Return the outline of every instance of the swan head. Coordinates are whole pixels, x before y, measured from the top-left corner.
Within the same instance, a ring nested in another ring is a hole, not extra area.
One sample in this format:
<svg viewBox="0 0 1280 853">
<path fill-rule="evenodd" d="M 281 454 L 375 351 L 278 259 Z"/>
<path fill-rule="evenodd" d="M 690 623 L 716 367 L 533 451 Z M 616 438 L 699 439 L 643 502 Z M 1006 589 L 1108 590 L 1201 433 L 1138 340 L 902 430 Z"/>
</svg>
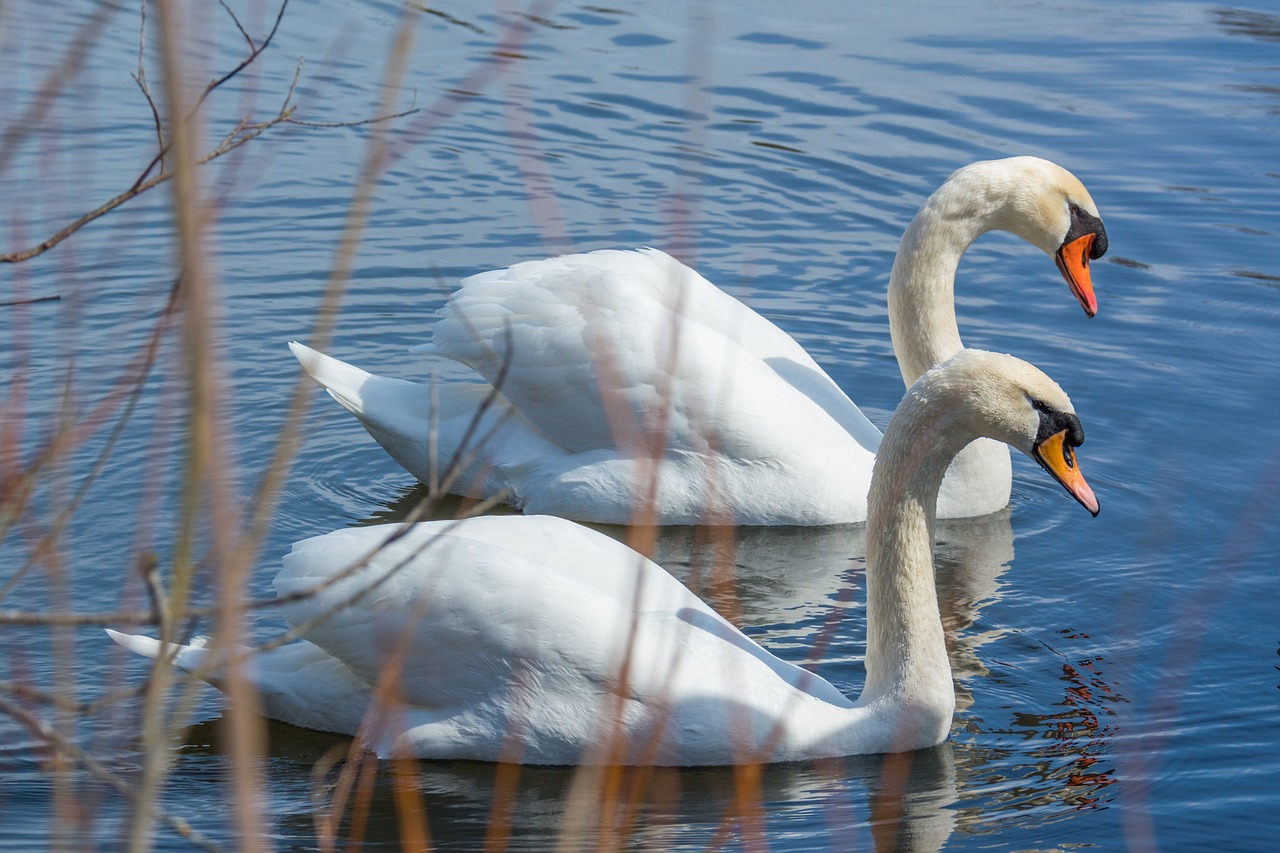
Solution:
<svg viewBox="0 0 1280 853">
<path fill-rule="evenodd" d="M 1056 265 L 1087 316 L 1092 317 L 1098 312 L 1088 263 L 1103 256 L 1108 248 L 1107 234 L 1095 203 L 1081 181 L 1063 167 L 1038 157 L 1021 156 L 972 164 L 954 173 L 953 179 L 978 181 L 992 205 L 991 227 L 1015 233 L 1054 258 Z"/>
<path fill-rule="evenodd" d="M 1074 450 L 1084 442 L 1084 430 L 1068 396 L 1053 380 L 1033 365 L 1012 356 L 967 348 L 925 374 L 907 394 L 928 400 L 945 414 L 938 426 L 964 443 L 983 436 L 1001 441 L 1019 450 L 1038 463 L 1083 506 L 1096 516 L 1099 511 L 1099 502 L 1082 474 Z"/>
</svg>

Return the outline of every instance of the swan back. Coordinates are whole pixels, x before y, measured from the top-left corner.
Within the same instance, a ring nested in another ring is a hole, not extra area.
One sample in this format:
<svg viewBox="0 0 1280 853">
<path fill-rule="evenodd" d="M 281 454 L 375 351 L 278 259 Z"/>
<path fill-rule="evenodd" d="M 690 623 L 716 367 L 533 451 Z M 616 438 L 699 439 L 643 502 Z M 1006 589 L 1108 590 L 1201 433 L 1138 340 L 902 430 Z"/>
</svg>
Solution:
<svg viewBox="0 0 1280 853">
<path fill-rule="evenodd" d="M 642 517 L 664 524 L 817 525 L 865 521 L 871 466 L 881 438 L 876 427 L 793 338 L 677 260 L 655 249 L 590 252 L 518 264 L 467 278 L 441 311 L 430 344 L 414 348 L 470 366 L 486 383 L 433 387 L 375 376 L 295 344 L 294 352 L 305 367 L 401 464 L 425 483 L 479 499 L 500 493 L 517 508 L 591 522 L 625 524 Z M 907 384 L 962 348 L 951 295 L 956 266 L 965 248 L 982 232 L 1003 227 L 1050 251 L 1086 310 L 1096 311 L 1087 266 L 1105 247 L 1105 235 L 1088 192 L 1068 171 L 1036 157 L 981 162 L 959 170 L 928 200 L 904 235 L 889 286 L 889 317 L 895 352 Z M 939 494 L 938 514 L 949 518 L 985 515 L 1008 505 L 1012 471 L 1007 449 L 983 440 L 964 449 L 954 462 Z"/>
<path fill-rule="evenodd" d="M 775 440 L 797 424 L 814 429 L 809 441 L 835 442 L 845 431 L 873 453 L 880 434 L 796 340 L 683 263 L 654 248 L 633 251 L 605 250 L 525 262 L 466 278 L 441 311 L 429 351 L 463 362 L 496 387 L 533 428 L 571 453 L 620 448 L 652 454 L 644 443 L 660 432 L 667 450 L 705 452 L 713 442 L 725 456 L 767 460 L 790 452 L 788 443 Z"/>
<path fill-rule="evenodd" d="M 597 531 L 550 516 L 484 516 L 469 519 L 347 529 L 295 543 L 274 583 L 286 620 L 372 692 L 404 643 L 409 652 L 397 681 L 400 719 L 370 738 L 377 752 L 403 750 L 418 756 L 500 760 L 514 730 L 525 732 L 520 759 L 533 763 L 571 763 L 594 759 L 590 749 L 617 733 L 636 751 L 625 760 L 637 763 L 651 746 L 649 759 L 669 763 L 727 763 L 726 714 L 740 713 L 753 720 L 745 740 L 757 749 L 785 709 L 798 705 L 848 709 L 852 703 L 827 682 L 764 651 L 652 561 Z M 756 687 L 740 698 L 743 683 Z"/>
</svg>

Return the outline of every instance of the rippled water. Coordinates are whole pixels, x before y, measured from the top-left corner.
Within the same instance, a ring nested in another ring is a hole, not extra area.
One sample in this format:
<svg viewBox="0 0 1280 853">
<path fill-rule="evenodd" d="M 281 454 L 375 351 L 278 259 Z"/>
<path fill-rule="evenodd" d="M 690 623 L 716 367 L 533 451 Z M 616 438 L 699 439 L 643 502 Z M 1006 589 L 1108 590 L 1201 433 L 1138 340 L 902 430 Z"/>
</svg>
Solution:
<svg viewBox="0 0 1280 853">
<path fill-rule="evenodd" d="M 1280 400 L 1280 166 L 1280 18 L 1272 9 L 1194 3 L 773 4 L 652 2 L 637 10 L 545 2 L 524 8 L 448 3 L 421 17 L 397 105 L 421 108 L 393 125 L 393 160 L 381 179 L 330 351 L 382 373 L 414 377 L 422 365 L 407 354 L 459 276 L 560 250 L 651 244 L 673 251 L 796 336 L 880 425 L 902 391 L 888 336 L 883 293 L 899 235 L 921 200 L 959 164 L 1026 152 L 1059 161 L 1084 179 L 1103 213 L 1113 249 L 1094 270 L 1102 312 L 1086 321 L 1045 258 L 1007 234 L 983 237 L 963 260 L 956 290 L 967 343 L 1012 352 L 1039 364 L 1070 391 L 1090 435 L 1081 455 L 1104 510 L 1094 521 L 1020 461 L 1010 513 L 940 529 L 939 586 L 961 701 L 949 742 L 922 754 L 767 769 L 758 781 L 763 811 L 725 825 L 738 782 L 730 770 L 657 773 L 636 840 L 654 849 L 1190 849 L 1269 850 L 1280 793 L 1277 485 Z M 163 306 L 175 270 L 164 190 L 133 202 L 36 261 L 3 269 L 4 301 L 58 295 L 62 300 L 0 308 L 4 453 L 34 459 L 61 416 L 78 418 L 85 428 L 0 549 L 0 608 L 103 610 L 144 600 L 132 562 L 140 549 L 169 556 L 181 489 L 184 371 L 173 339 L 113 446 L 117 388 Z M 309 333 L 360 174 L 370 128 L 292 128 L 278 130 L 200 173 L 219 200 L 214 245 L 227 408 L 224 437 L 236 451 L 238 490 L 249 495 L 271 453 L 298 370 L 283 342 Z M 36 95 L 95 5 L 0 10 L 0 40 L 13 70 L 0 81 L 0 99 L 27 129 L 0 142 L 4 250 L 33 243 L 132 182 L 150 152 L 152 117 L 131 79 L 138 51 L 136 10 L 109 14 L 72 84 L 51 101 Z M 834 631 L 815 667 L 845 691 L 862 684 L 861 538 L 858 529 L 744 531 L 730 552 L 693 530 L 670 531 L 659 544 L 662 560 L 782 656 L 807 661 L 821 632 Z M 301 55 L 300 117 L 329 123 L 374 116 L 400 8 L 366 0 L 326 0 L 290 9 L 262 65 L 212 102 L 211 140 L 245 114 L 267 115 L 280 103 Z M 397 517 L 419 496 L 411 481 L 346 414 L 318 395 L 251 585 L 263 593 L 290 541 L 337 527 Z M 45 846 L 54 826 L 77 826 L 86 847 L 119 845 L 126 812 L 121 796 L 82 765 L 70 770 L 77 809 L 54 816 L 55 773 L 31 731 L 0 712 L 0 848 Z M 0 626 L 0 699 L 45 717 L 56 714 L 11 690 L 18 683 L 94 698 L 112 685 L 141 683 L 144 666 L 112 653 L 95 628 L 75 633 L 71 667 L 60 667 L 47 630 Z M 165 805 L 217 840 L 233 841 L 224 801 L 230 769 L 217 746 L 221 702 L 210 692 L 194 708 L 197 725 L 177 752 Z M 501 776 L 486 765 L 424 762 L 413 771 L 440 849 L 482 849 Z M 281 847 L 313 848 L 312 766 L 342 739 L 272 725 L 268 771 L 273 840 Z M 570 773 L 525 769 L 512 796 L 513 849 L 548 849 L 572 815 Z M 115 708 L 67 728 L 123 781 L 138 767 L 133 710 Z M 207 77 L 239 56 L 240 38 L 213 6 L 188 54 Z M 32 547 L 108 449 L 107 459 L 61 538 L 59 558 L 32 562 Z M 394 849 L 399 840 L 390 785 L 375 785 L 366 837 Z M 252 3 L 245 23 L 262 33 L 275 11 Z M 188 842 L 161 829 L 156 846 L 180 850 Z"/>
</svg>

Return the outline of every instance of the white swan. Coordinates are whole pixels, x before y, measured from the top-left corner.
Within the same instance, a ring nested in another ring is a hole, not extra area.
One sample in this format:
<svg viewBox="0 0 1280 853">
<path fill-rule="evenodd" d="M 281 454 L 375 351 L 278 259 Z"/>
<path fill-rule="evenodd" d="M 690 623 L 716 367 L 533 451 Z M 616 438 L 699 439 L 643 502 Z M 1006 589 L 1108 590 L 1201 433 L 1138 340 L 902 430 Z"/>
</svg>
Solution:
<svg viewBox="0 0 1280 853">
<path fill-rule="evenodd" d="M 301 365 L 404 467 L 425 483 L 436 484 L 456 454 L 463 463 L 446 489 L 478 499 L 501 492 L 522 511 L 620 525 L 645 517 L 667 524 L 808 525 L 860 522 L 866 517 L 866 490 L 881 434 L 793 337 L 660 250 L 631 251 L 604 251 L 533 261 L 467 278 L 441 311 L 430 345 L 415 348 L 468 365 L 486 384 L 444 383 L 436 386 L 377 376 L 292 342 Z M 994 228 L 1012 231 L 1053 256 L 1088 315 L 1096 311 L 1088 263 L 1106 250 L 1106 234 L 1086 188 L 1064 168 L 1033 157 L 974 163 L 955 172 L 926 202 L 902 237 L 889 284 L 888 302 L 893 344 L 906 384 L 962 348 L 954 312 L 953 281 L 959 258 L 976 237 Z M 1008 505 L 1012 477 L 1007 449 L 981 441 L 960 455 L 942 490 L 938 512 L 944 518 L 983 515 Z M 472 421 L 495 384 L 501 392 L 473 429 Z"/>
<path fill-rule="evenodd" d="M 501 516 L 339 530 L 295 544 L 274 584 L 282 597 L 315 591 L 312 597 L 286 599 L 284 615 L 306 640 L 254 656 L 248 668 L 268 715 L 303 727 L 355 734 L 380 755 L 554 763 L 607 762 L 706 765 L 912 750 L 938 744 L 948 735 L 955 697 L 935 590 L 932 554 L 935 503 L 946 466 L 960 449 L 979 435 L 1003 440 L 1034 458 L 1095 515 L 1099 506 L 1076 464 L 1074 449 L 1084 435 L 1067 395 L 1040 371 L 1012 357 L 967 349 L 922 377 L 907 393 L 888 426 L 874 472 L 867 530 L 867 680 L 856 703 L 820 677 L 776 658 L 726 621 L 657 565 L 599 532 L 551 516 Z M 176 650 L 175 664 L 217 685 L 222 677 L 209 649 L 186 645 Z M 163 650 L 156 640 L 110 632 L 117 643 L 155 659 Z"/>
</svg>

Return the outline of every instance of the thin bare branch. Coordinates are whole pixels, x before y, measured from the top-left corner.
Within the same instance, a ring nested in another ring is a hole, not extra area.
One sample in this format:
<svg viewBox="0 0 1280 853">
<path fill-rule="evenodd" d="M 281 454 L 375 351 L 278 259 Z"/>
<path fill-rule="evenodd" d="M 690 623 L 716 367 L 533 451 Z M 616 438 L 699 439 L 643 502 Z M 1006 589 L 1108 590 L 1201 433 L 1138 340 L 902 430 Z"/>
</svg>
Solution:
<svg viewBox="0 0 1280 853">
<path fill-rule="evenodd" d="M 305 58 L 299 58 L 291 83 L 284 99 L 281 105 L 280 113 L 284 113 L 289 110 L 290 105 L 293 101 L 303 68 L 305 64 Z"/>
<path fill-rule="evenodd" d="M 158 614 L 148 611 L 51 612 L 47 613 L 11 609 L 0 611 L 0 625 L 15 626 L 91 626 L 106 627 L 123 624 L 134 625 L 155 625 L 160 623 Z"/>
<path fill-rule="evenodd" d="M 51 692 L 39 689 L 23 683 L 5 680 L 0 680 L 0 693 L 7 694 L 24 700 L 33 701 L 76 714 L 88 714 L 90 708 L 89 704 L 70 699 L 65 696 L 60 692 Z"/>
<path fill-rule="evenodd" d="M 222 76 L 211 81 L 197 100 L 193 108 L 186 118 L 188 122 L 203 105 L 209 94 L 235 77 L 251 64 L 269 47 L 277 32 L 290 0 L 283 0 L 270 30 L 259 46 L 254 47 L 252 40 L 247 34 L 236 17 L 224 2 L 222 7 L 228 11 L 236 25 L 245 36 L 251 47 L 251 53 L 236 66 Z"/>
<path fill-rule="evenodd" d="M 142 92 L 150 110 L 156 135 L 157 149 L 163 151 L 166 146 L 160 112 L 150 88 L 146 75 L 145 64 L 146 28 L 147 24 L 146 7 L 147 0 L 141 0 L 139 7 L 140 12 L 139 33 L 138 66 L 136 71 L 132 76 Z M 139 181 L 143 180 L 153 167 L 154 163 L 142 174 Z"/>
<path fill-rule="evenodd" d="M 216 90 L 239 74 L 256 60 L 269 46 L 279 27 L 290 0 L 283 0 L 272 28 L 261 44 L 255 47 L 251 38 L 244 34 L 251 47 L 249 55 L 233 68 L 221 76 L 210 81 L 197 99 L 183 120 L 184 124 L 191 121 L 210 95 Z M 168 151 L 168 145 L 163 145 L 142 173 L 139 181 L 143 180 L 165 157 Z M 224 2 L 222 7 L 226 9 L 241 32 L 245 32 L 239 21 Z"/>
<path fill-rule="evenodd" d="M 61 294 L 52 295 L 0 302 L 0 307 L 11 307 L 23 305 L 28 305 L 61 300 Z"/>
<path fill-rule="evenodd" d="M 158 107 L 147 83 L 142 63 L 143 42 L 140 42 L 139 68 L 133 75 L 148 102 L 156 126 L 158 151 L 129 188 L 78 218 L 40 243 L 22 250 L 0 254 L 0 263 L 17 263 L 26 261 L 43 254 L 91 223 L 132 199 L 172 179 L 173 173 L 164 165 L 170 146 L 164 139 Z M 405 117 L 418 111 L 416 107 L 371 118 L 344 122 L 311 122 L 294 118 L 295 107 L 292 102 L 302 67 L 301 60 L 279 113 L 271 119 L 260 122 L 240 121 L 214 149 L 194 162 L 199 167 L 235 150 L 281 124 L 290 124 L 314 128 L 336 128 L 365 126 Z M 284 0 L 269 34 L 234 68 L 208 84 L 184 120 L 189 122 L 211 93 L 241 72 L 268 48 L 278 29 L 289 0 Z M 11 141 L 6 139 L 0 147 L 0 169 Z M 238 28 L 245 33 L 237 18 L 231 14 Z M 251 45 L 253 40 L 245 34 Z M 162 171 L 152 174 L 158 168 Z"/>
<path fill-rule="evenodd" d="M 307 122 L 307 120 L 294 118 L 290 115 L 284 119 L 287 124 L 295 124 L 299 127 L 361 127 L 367 124 L 379 124 L 393 119 L 402 118 L 417 112 L 417 108 L 412 108 L 372 118 L 351 120 L 351 122 Z"/>
<path fill-rule="evenodd" d="M 236 27 L 244 38 L 251 52 L 256 51 L 256 47 L 251 36 L 247 32 L 234 12 L 227 4 L 224 0 L 219 0 L 220 5 L 228 13 Z M 284 7 L 282 4 L 279 15 L 283 16 Z M 278 27 L 279 23 L 279 16 L 275 25 Z M 274 27 L 271 34 L 274 35 Z"/>
<path fill-rule="evenodd" d="M 0 263 L 16 263 L 26 261 L 38 256 L 59 244 L 89 224 L 136 197 L 170 180 L 173 176 L 173 172 L 163 172 L 147 180 L 138 183 L 91 211 L 87 212 L 70 224 L 40 243 L 23 250 L 0 255 Z M 293 119 L 292 106 L 272 119 L 258 123 L 240 123 L 220 145 L 197 160 L 196 165 L 204 165 L 237 149 L 275 127 L 284 123 L 308 126 L 313 124 Z M 411 114 L 412 110 L 379 117 L 343 123 L 320 124 L 315 122 L 315 127 L 351 127 L 388 121 Z"/>
<path fill-rule="evenodd" d="M 320 122 L 298 119 L 290 117 L 285 120 L 288 124 L 314 128 L 347 128 L 375 124 L 398 118 L 402 118 L 419 112 L 418 108 L 412 107 L 402 111 L 382 116 L 367 119 L 335 122 Z"/>
</svg>

